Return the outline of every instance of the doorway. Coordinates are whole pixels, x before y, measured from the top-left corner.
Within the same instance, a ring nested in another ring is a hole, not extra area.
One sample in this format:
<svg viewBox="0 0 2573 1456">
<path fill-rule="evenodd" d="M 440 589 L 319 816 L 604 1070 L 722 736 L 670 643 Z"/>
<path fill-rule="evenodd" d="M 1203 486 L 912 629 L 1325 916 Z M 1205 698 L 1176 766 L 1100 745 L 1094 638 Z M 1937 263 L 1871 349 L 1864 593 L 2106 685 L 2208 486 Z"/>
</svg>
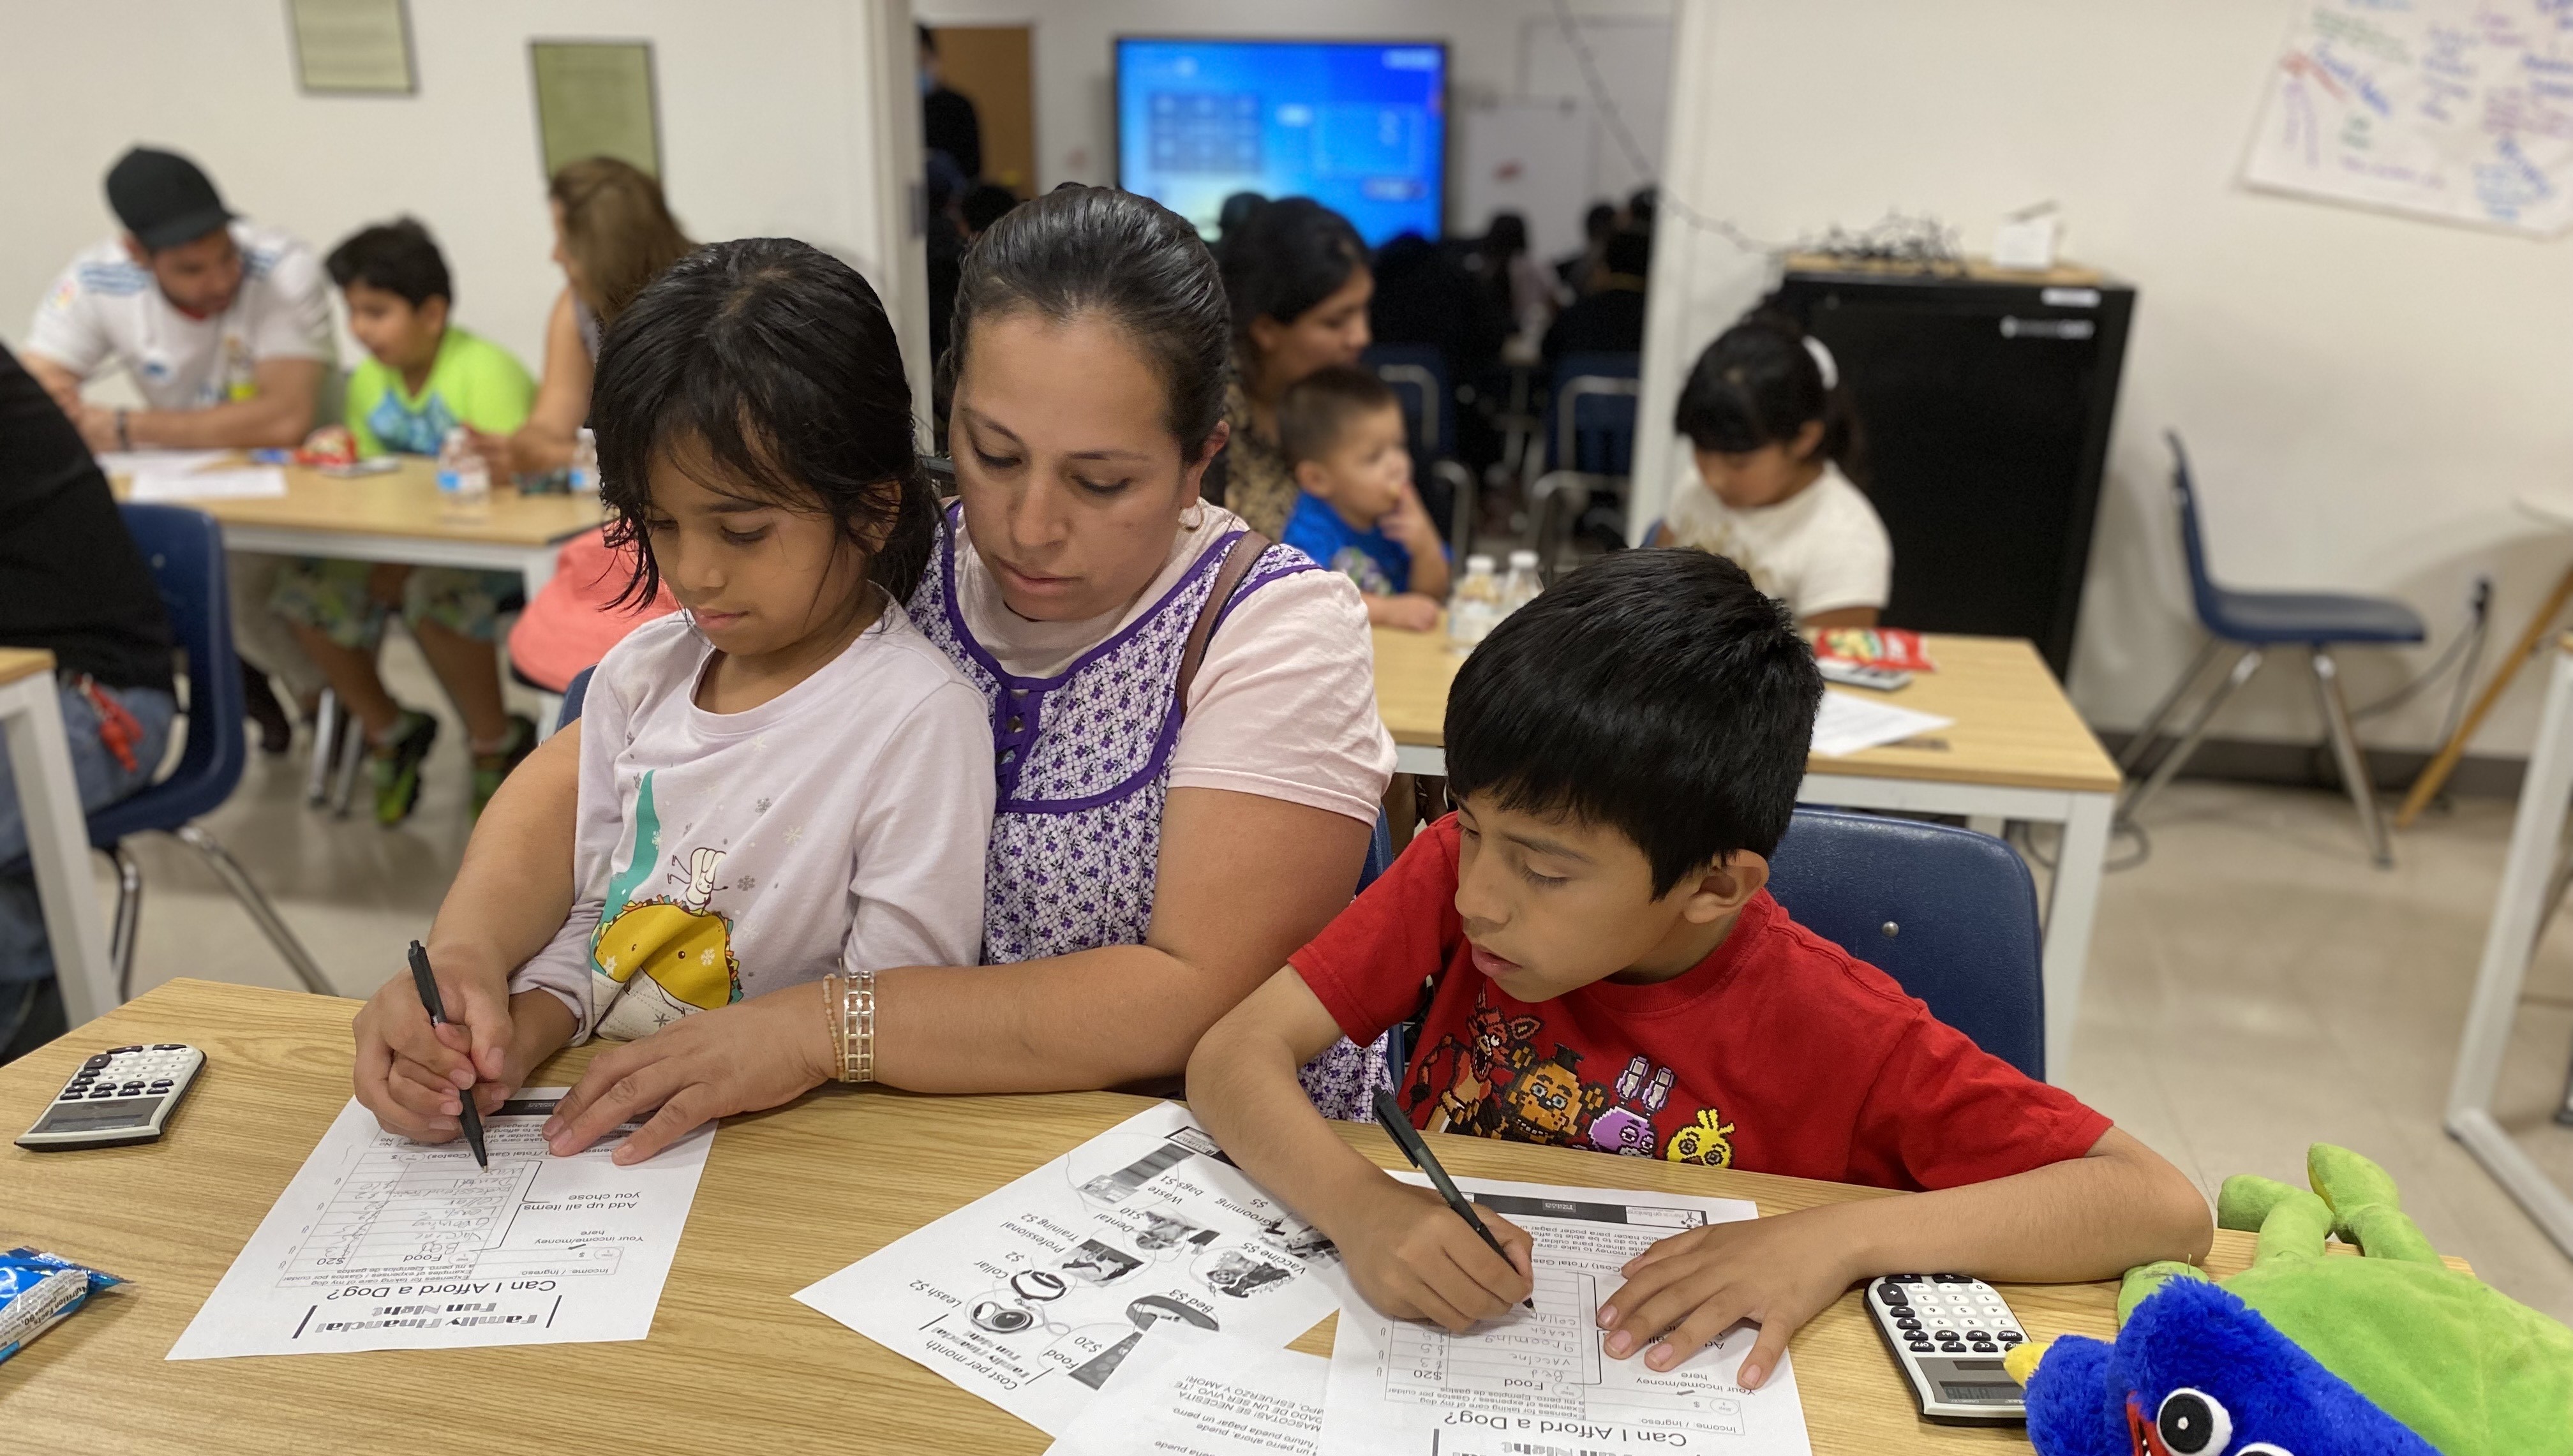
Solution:
<svg viewBox="0 0 2573 1456">
<path fill-rule="evenodd" d="M 1024 199 L 1033 195 L 1036 186 L 1032 26 L 931 26 L 945 85 L 973 102 L 980 125 L 983 181 L 998 184 Z"/>
</svg>

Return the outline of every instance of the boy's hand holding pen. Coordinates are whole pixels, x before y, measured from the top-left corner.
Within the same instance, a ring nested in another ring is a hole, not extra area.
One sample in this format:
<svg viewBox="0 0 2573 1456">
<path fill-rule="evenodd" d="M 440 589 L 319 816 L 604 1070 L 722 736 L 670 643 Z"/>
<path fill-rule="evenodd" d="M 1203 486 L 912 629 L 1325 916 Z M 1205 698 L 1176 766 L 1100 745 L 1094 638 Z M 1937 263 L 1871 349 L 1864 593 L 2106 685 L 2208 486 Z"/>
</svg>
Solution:
<svg viewBox="0 0 2573 1456">
<path fill-rule="evenodd" d="M 1379 1119 L 1412 1161 L 1452 1195 L 1374 1176 L 1359 1187 L 1357 1207 L 1342 1212 L 1326 1230 L 1332 1234 L 1361 1293 L 1379 1310 L 1394 1317 L 1427 1319 L 1456 1333 L 1507 1313 L 1513 1304 L 1532 1309 L 1531 1236 L 1499 1215 L 1473 1208 L 1454 1188 L 1405 1117 L 1380 1105 Z"/>
</svg>

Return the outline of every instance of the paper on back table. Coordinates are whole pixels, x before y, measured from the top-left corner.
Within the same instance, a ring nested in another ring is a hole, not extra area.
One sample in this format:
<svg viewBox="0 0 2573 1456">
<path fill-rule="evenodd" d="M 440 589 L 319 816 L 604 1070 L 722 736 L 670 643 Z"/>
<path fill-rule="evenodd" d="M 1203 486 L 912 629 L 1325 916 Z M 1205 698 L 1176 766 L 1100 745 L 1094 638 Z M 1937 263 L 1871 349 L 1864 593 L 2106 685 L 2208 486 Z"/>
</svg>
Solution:
<svg viewBox="0 0 2573 1456">
<path fill-rule="evenodd" d="M 1653 1372 L 1638 1353 L 1622 1360 L 1607 1356 L 1595 1311 L 1622 1283 L 1621 1265 L 1653 1243 L 1685 1229 L 1757 1216 L 1749 1200 L 1461 1178 L 1456 1182 L 1476 1203 L 1526 1228 L 1534 1240 L 1535 1312 L 1515 1309 L 1458 1337 L 1428 1323 L 1391 1319 L 1353 1297 L 1338 1322 L 1327 1387 L 1321 1449 L 1342 1456 L 1650 1456 L 1677 1450 L 1720 1450 L 1728 1456 L 1810 1456 L 1811 1449 L 1789 1357 L 1753 1392 L 1732 1380 L 1758 1333 L 1740 1326 L 1670 1372 Z"/>
<path fill-rule="evenodd" d="M 1822 696 L 1811 744 L 1811 752 L 1826 756 L 1840 756 L 1903 740 L 1953 724 L 1955 720 L 1827 688 Z"/>
<path fill-rule="evenodd" d="M 646 1338 L 715 1130 L 702 1126 L 646 1161 L 620 1168 L 610 1158 L 628 1125 L 567 1158 L 551 1156 L 537 1131 L 568 1088 L 529 1088 L 483 1118 L 491 1166 L 479 1169 L 462 1140 L 428 1146 L 387 1131 L 354 1098 L 345 1106 L 170 1352 L 169 1359 L 641 1339 Z"/>
<path fill-rule="evenodd" d="M 1174 1320 L 1282 1347 L 1337 1308 L 1348 1286 L 1335 1248 L 1233 1165 L 1184 1107 L 1166 1101 L 795 1294 L 796 1298 L 1051 1434 L 1061 1434 L 1157 1321 Z"/>
</svg>

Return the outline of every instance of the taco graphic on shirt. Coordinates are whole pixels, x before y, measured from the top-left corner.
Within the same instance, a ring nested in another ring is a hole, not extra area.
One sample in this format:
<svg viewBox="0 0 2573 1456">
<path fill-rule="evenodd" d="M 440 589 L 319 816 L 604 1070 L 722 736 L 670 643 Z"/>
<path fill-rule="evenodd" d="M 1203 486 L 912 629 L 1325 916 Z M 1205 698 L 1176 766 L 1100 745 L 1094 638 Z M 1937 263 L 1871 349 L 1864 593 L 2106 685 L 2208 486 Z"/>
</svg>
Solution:
<svg viewBox="0 0 2573 1456">
<path fill-rule="evenodd" d="M 634 817 L 635 843 L 626 870 L 612 879 L 604 903 L 617 908 L 604 916 L 590 943 L 591 999 L 597 1035 L 628 1039 L 646 1035 L 692 1012 L 719 1008 L 741 999 L 739 966 L 730 943 L 730 920 L 710 909 L 725 851 L 709 848 L 689 850 L 683 866 L 672 856 L 672 879 L 684 875 L 686 886 L 678 897 L 637 895 L 660 862 L 660 834 L 653 798 L 653 774 L 646 773 L 638 787 Z"/>
</svg>

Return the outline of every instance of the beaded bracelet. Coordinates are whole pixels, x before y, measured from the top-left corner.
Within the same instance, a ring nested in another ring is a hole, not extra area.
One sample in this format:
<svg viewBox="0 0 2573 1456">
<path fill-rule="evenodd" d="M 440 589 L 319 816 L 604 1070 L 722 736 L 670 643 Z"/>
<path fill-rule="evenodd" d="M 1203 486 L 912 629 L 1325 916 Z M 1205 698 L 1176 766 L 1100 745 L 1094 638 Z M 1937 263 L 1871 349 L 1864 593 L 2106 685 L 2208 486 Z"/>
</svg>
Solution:
<svg viewBox="0 0 2573 1456">
<path fill-rule="evenodd" d="M 823 1002 L 826 1030 L 833 1049 L 832 1067 L 845 1070 L 847 1058 L 842 1032 L 840 976 L 826 975 L 822 980 Z"/>
</svg>

